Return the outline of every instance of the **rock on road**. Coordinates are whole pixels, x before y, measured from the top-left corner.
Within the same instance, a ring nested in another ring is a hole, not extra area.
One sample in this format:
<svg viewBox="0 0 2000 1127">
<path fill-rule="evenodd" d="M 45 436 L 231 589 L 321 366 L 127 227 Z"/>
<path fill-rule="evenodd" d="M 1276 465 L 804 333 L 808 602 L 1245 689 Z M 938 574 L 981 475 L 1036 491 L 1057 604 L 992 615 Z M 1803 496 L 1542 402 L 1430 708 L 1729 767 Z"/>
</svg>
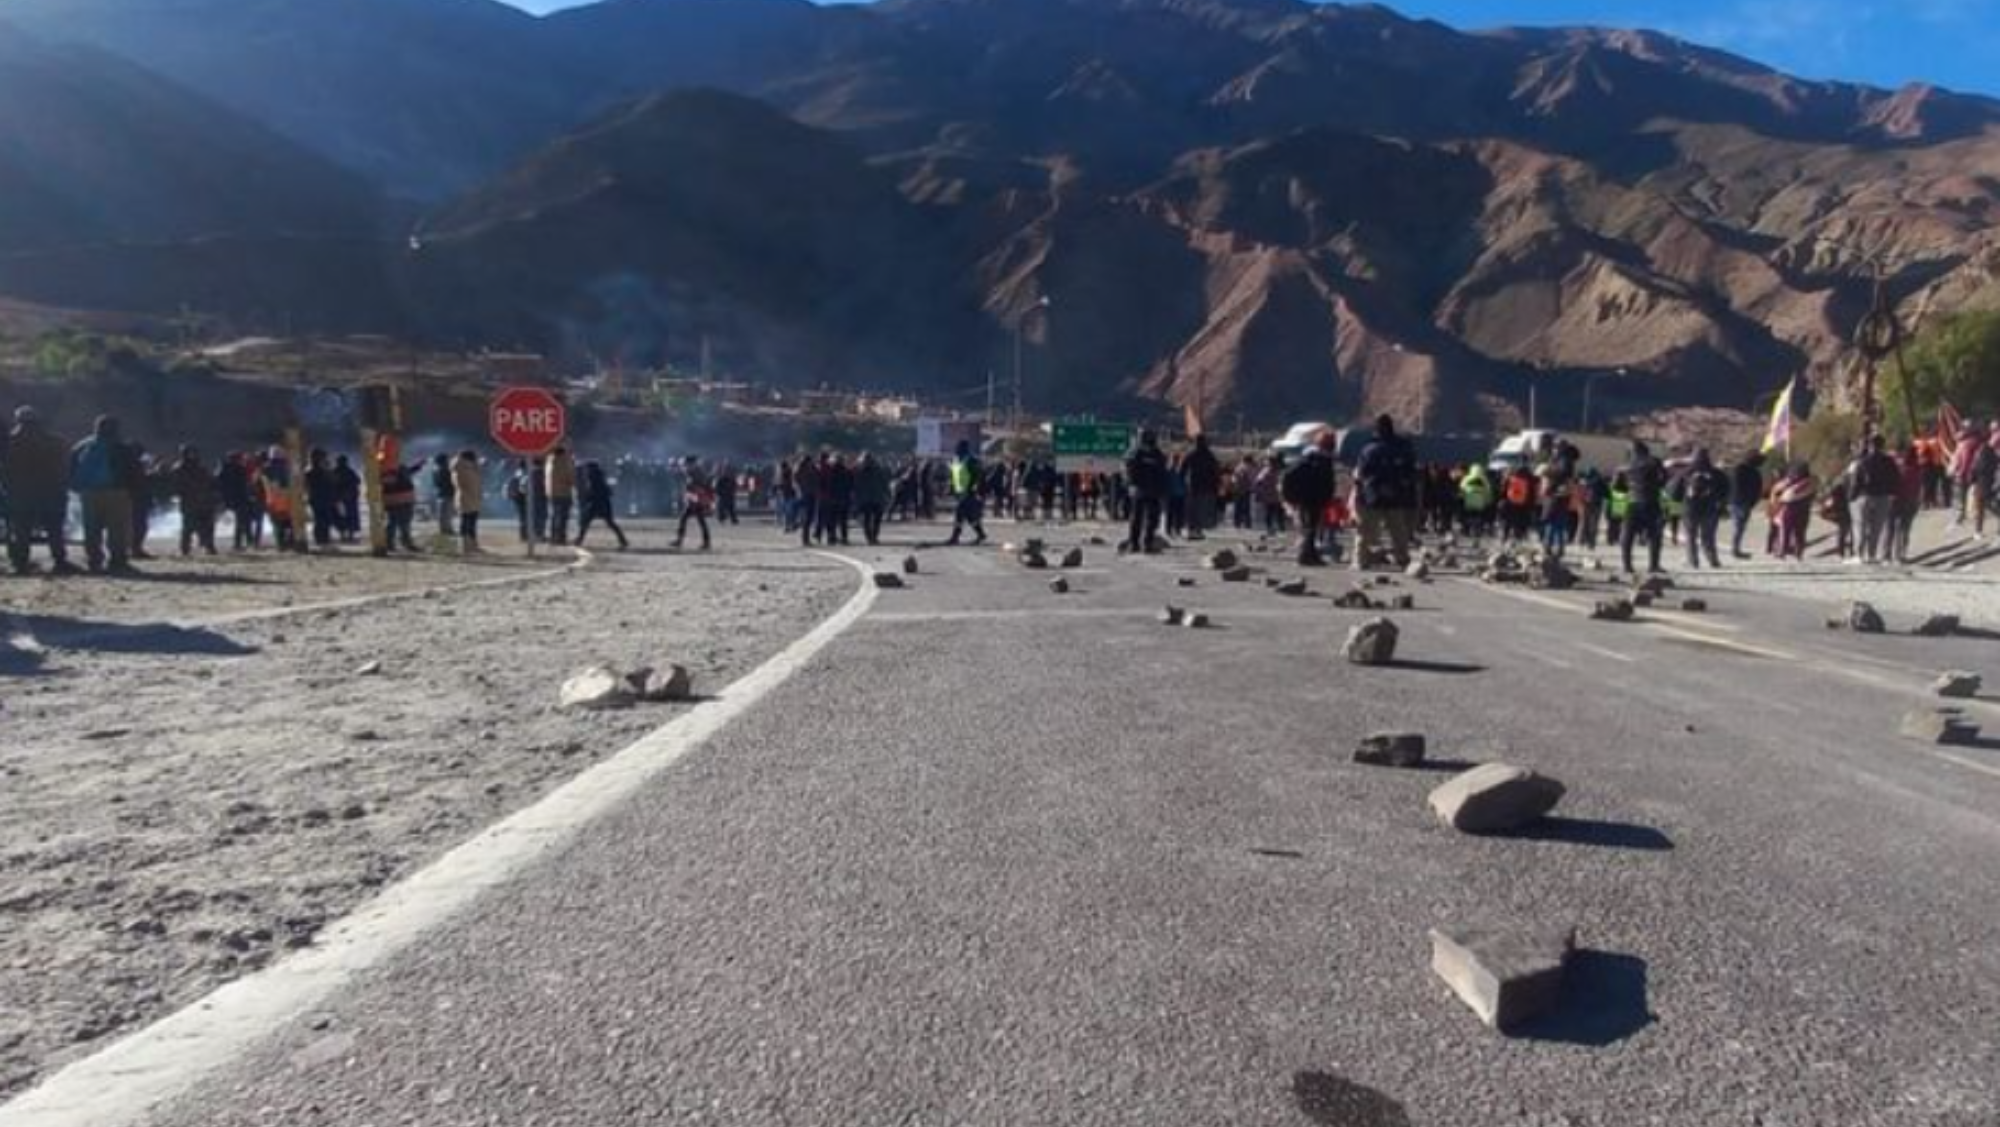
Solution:
<svg viewBox="0 0 2000 1127">
<path fill-rule="evenodd" d="M 1617 626 L 1586 621 L 1590 597 L 1521 596 L 1448 580 L 1418 587 L 1394 667 L 1350 666 L 1337 647 L 1359 615 L 1200 574 L 1193 553 L 1124 562 L 1095 549 L 1064 598 L 997 551 L 939 550 L 796 677 L 561 853 L 531 868 L 156 1118 L 177 1127 L 289 1124 L 1200 1125 L 1723 1124 L 1989 1127 L 2000 1115 L 2000 754 L 1980 747 L 1946 758 L 1898 740 L 1895 725 L 1940 668 L 1978 667 L 1979 640 L 1828 639 L 1804 604 L 1726 596 L 1704 621 L 1664 614 Z M 1564 1011 L 1509 1038 L 1485 1028 L 1429 973 L 1429 928 L 1490 923 L 1575 926 L 1580 949 Z M 1471 838 L 1437 824 L 1424 797 L 1456 765 L 1505 759 L 1567 783 L 1559 816 L 1521 837 Z M 1427 732 L 1433 770 L 1395 771 L 1352 764 L 1356 742 L 1383 729 Z M 1213 616 L 1207 631 L 1165 629 L 1154 616 L 1167 600 Z M 886 570 L 909 548 L 855 553 Z M 1345 575 L 1318 573 L 1320 595 L 1345 589 Z"/>
</svg>

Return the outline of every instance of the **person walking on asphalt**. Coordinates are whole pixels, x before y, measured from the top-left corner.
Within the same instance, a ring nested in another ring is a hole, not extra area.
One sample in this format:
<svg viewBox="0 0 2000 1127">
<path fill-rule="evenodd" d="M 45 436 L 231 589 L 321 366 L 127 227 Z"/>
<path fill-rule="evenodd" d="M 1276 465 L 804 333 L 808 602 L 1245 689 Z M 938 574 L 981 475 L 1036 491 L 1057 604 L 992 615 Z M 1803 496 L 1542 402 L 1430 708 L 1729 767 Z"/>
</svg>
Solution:
<svg viewBox="0 0 2000 1127">
<path fill-rule="evenodd" d="M 810 546 L 818 532 L 819 510 L 819 498 L 821 491 L 821 476 L 818 461 L 808 453 L 799 459 L 794 476 L 794 483 L 797 490 L 796 518 L 802 546 Z"/>
<path fill-rule="evenodd" d="M 1204 434 L 1195 436 L 1193 448 L 1183 459 L 1183 470 L 1186 479 L 1187 499 L 1186 520 L 1189 540 L 1205 539 L 1207 531 L 1219 525 L 1220 501 L 1223 482 L 1223 466 L 1211 448 L 1208 437 Z"/>
<path fill-rule="evenodd" d="M 725 461 L 718 468 L 714 481 L 716 496 L 716 521 L 718 525 L 739 525 L 738 506 L 739 483 L 735 468 Z"/>
<path fill-rule="evenodd" d="M 1868 565 L 1884 561 L 1891 555 L 1891 526 L 1902 479 L 1901 467 L 1888 451 L 1886 438 L 1879 433 L 1870 437 L 1865 451 L 1857 462 L 1853 474 L 1854 492 L 1860 520 L 1860 556 Z"/>
<path fill-rule="evenodd" d="M 1297 561 L 1301 566 L 1314 567 L 1326 566 L 1319 547 L 1328 509 L 1337 495 L 1337 467 L 1333 456 L 1338 437 L 1331 431 L 1321 431 L 1299 461 L 1284 473 L 1281 485 L 1283 500 L 1296 511 L 1300 529 Z"/>
<path fill-rule="evenodd" d="M 1661 574 L 1664 526 L 1665 467 L 1644 442 L 1636 441 L 1631 446 L 1631 460 L 1623 471 L 1628 497 L 1620 540 L 1623 569 L 1628 574 L 1636 574 L 1632 550 L 1641 539 L 1645 541 L 1648 553 L 1648 574 Z"/>
<path fill-rule="evenodd" d="M 697 522 L 702 538 L 701 551 L 711 551 L 712 544 L 708 517 L 714 503 L 714 490 L 710 476 L 696 455 L 689 455 L 684 459 L 685 495 L 673 548 L 679 550 L 684 546 L 690 520 Z"/>
<path fill-rule="evenodd" d="M 1125 460 L 1125 473 L 1132 506 L 1127 538 L 1120 550 L 1137 554 L 1160 551 L 1159 530 L 1169 486 L 1170 463 L 1159 445 L 1157 433 L 1150 429 L 1141 431 L 1136 445 Z"/>
<path fill-rule="evenodd" d="M 1700 569 L 1705 554 L 1710 569 L 1720 569 L 1718 539 L 1723 506 L 1730 489 L 1729 477 L 1716 467 L 1707 449 L 1698 449 L 1679 483 L 1683 501 L 1683 519 L 1690 568 Z"/>
<path fill-rule="evenodd" d="M 449 455 L 441 453 L 435 456 L 431 476 L 433 495 L 437 510 L 440 535 L 447 538 L 454 536 L 457 532 L 455 482 L 452 462 Z"/>
<path fill-rule="evenodd" d="M 871 546 L 879 545 L 882 526 L 890 503 L 892 484 L 889 468 L 875 458 L 873 454 L 863 454 L 854 473 L 854 503 L 866 543 Z"/>
<path fill-rule="evenodd" d="M 1806 463 L 1801 462 L 1792 466 L 1772 492 L 1778 536 L 1778 558 L 1804 559 L 1809 529 L 1817 493 L 1817 485 Z"/>
<path fill-rule="evenodd" d="M 957 446 L 954 459 L 949 470 L 950 484 L 955 497 L 953 528 L 947 544 L 959 545 L 964 530 L 970 528 L 975 535 L 974 545 L 983 544 L 988 537 L 983 527 L 983 500 L 981 496 L 983 481 L 980 464 L 968 442 L 961 441 Z"/>
<path fill-rule="evenodd" d="M 394 441 L 385 438 L 377 455 L 381 476 L 386 525 L 386 543 L 390 551 L 399 546 L 413 554 L 420 551 L 412 536 L 418 498 L 417 487 L 418 475 L 422 466 L 402 466 Z"/>
<path fill-rule="evenodd" d="M 342 540 L 348 543 L 358 542 L 361 531 L 361 499 L 364 483 L 361 474 L 355 470 L 346 454 L 336 455 L 333 469 L 338 517 L 338 531 Z"/>
<path fill-rule="evenodd" d="M 850 542 L 850 519 L 855 489 L 853 470 L 847 463 L 844 455 L 835 454 L 828 457 L 821 466 L 823 499 L 821 517 L 822 539 L 829 547 L 835 544 L 846 545 Z"/>
<path fill-rule="evenodd" d="M 1386 536 L 1391 559 L 1397 568 L 1408 567 L 1418 505 L 1418 465 L 1413 445 L 1396 431 L 1393 419 L 1385 413 L 1376 420 L 1373 440 L 1363 449 L 1355 468 L 1356 496 L 1360 511 L 1356 546 L 1352 566 L 1357 572 L 1369 566 L 1376 545 Z"/>
<path fill-rule="evenodd" d="M 579 503 L 579 526 L 575 546 L 582 547 L 593 524 L 600 521 L 615 535 L 621 551 L 629 548 L 629 541 L 616 520 L 613 488 L 602 465 L 596 461 L 589 461 L 583 465 L 578 493 Z"/>
<path fill-rule="evenodd" d="M 1733 466 L 1729 475 L 1729 506 L 1732 525 L 1732 557 L 1740 561 L 1751 558 L 1744 550 L 1744 540 L 1752 518 L 1764 500 L 1765 488 L 1763 473 L 1765 458 L 1761 452 L 1750 451 Z"/>
<path fill-rule="evenodd" d="M 218 514 L 218 494 L 215 476 L 204 463 L 197 449 L 189 444 L 180 448 L 178 460 L 170 473 L 172 490 L 179 500 L 182 519 L 179 548 L 182 557 L 191 556 L 197 544 L 209 557 L 217 554 L 215 532 Z"/>
<path fill-rule="evenodd" d="M 311 538 L 314 545 L 323 548 L 330 545 L 339 520 L 337 491 L 327 451 L 315 447 L 308 453 L 308 467 L 305 473 L 304 482 L 311 521 Z"/>
<path fill-rule="evenodd" d="M 76 570 L 68 561 L 66 534 L 69 480 L 69 453 L 62 441 L 47 430 L 32 407 L 22 406 L 15 411 L 13 429 L 6 435 L 4 454 L 0 454 L 0 492 L 5 494 L 9 508 L 7 548 L 11 567 L 18 575 L 32 573 L 31 546 L 37 534 L 45 539 L 55 574 L 70 574 Z"/>
<path fill-rule="evenodd" d="M 121 440 L 119 421 L 108 415 L 97 418 L 92 435 L 71 450 L 68 479 L 82 501 L 86 560 L 92 573 L 130 573 L 130 539 L 132 528 L 131 495 L 127 488 L 129 449 Z"/>
</svg>

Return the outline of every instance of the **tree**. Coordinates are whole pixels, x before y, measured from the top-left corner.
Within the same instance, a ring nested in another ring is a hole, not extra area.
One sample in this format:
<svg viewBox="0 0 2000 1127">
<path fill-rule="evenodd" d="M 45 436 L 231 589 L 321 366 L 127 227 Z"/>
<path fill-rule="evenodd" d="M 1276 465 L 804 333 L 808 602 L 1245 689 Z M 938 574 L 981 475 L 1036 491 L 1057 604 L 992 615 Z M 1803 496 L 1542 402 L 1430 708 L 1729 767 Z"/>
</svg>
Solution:
<svg viewBox="0 0 2000 1127">
<path fill-rule="evenodd" d="M 1905 379 L 1916 409 L 1919 428 L 1931 427 L 1942 404 L 1948 403 L 1968 417 L 2000 414 L 2000 310 L 1952 314 L 1933 323 L 1906 349 L 1901 366 L 1892 358 L 1884 362 L 1884 420 L 1889 433 L 1899 438 L 1908 437 L 1909 425 L 1905 403 Z"/>
</svg>

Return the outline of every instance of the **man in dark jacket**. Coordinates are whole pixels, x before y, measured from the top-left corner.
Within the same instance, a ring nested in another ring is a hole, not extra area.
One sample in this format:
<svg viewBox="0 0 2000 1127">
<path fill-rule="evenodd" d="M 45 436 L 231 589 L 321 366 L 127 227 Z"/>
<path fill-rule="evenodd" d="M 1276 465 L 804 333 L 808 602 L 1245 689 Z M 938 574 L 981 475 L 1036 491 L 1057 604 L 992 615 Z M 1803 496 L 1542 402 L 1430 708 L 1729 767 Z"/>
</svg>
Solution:
<svg viewBox="0 0 2000 1127">
<path fill-rule="evenodd" d="M 315 546 L 326 547 L 332 543 L 334 530 L 338 527 L 338 515 L 337 487 L 327 451 L 315 448 L 308 454 L 308 467 L 305 473 L 304 483 L 311 516 L 312 540 Z"/>
<path fill-rule="evenodd" d="M 184 557 L 192 555 L 197 544 L 208 556 L 217 554 L 215 534 L 219 506 L 216 476 L 204 463 L 194 446 L 182 446 L 178 460 L 170 472 L 171 489 L 179 501 L 181 515 L 180 554 Z"/>
<path fill-rule="evenodd" d="M 1280 481 L 1281 499 L 1296 512 L 1300 529 L 1300 537 L 1297 560 L 1300 565 L 1314 567 L 1325 565 L 1319 546 L 1327 510 L 1337 494 L 1337 468 L 1333 455 L 1338 441 L 1334 431 L 1322 431 L 1299 461 L 1286 470 Z"/>
<path fill-rule="evenodd" d="M 1132 553 L 1160 551 L 1158 529 L 1162 515 L 1162 507 L 1169 488 L 1169 465 L 1155 432 L 1149 429 L 1140 433 L 1138 443 L 1125 459 L 1125 470 L 1132 506 L 1127 540 L 1120 549 Z"/>
<path fill-rule="evenodd" d="M 1723 505 L 1731 487 L 1728 476 L 1715 466 L 1708 451 L 1700 448 L 1682 479 L 1683 518 L 1690 567 L 1698 569 L 1705 553 L 1710 568 L 1720 568 L 1717 540 Z"/>
<path fill-rule="evenodd" d="M 1896 460 L 1888 451 L 1885 437 L 1877 433 L 1869 439 L 1866 451 L 1856 464 L 1854 475 L 1854 487 L 1860 515 L 1862 556 L 1867 563 L 1874 563 L 1889 556 L 1888 535 L 1901 482 L 1901 470 Z"/>
<path fill-rule="evenodd" d="M 1352 566 L 1358 572 L 1369 565 L 1375 545 L 1385 536 L 1390 542 L 1391 559 L 1397 568 L 1406 568 L 1410 562 L 1419 497 L 1419 469 L 1413 445 L 1396 431 L 1392 417 L 1383 414 L 1376 422 L 1374 439 L 1362 450 L 1355 472 L 1360 513 L 1358 540 Z"/>
<path fill-rule="evenodd" d="M 1732 524 L 1732 556 L 1740 560 L 1749 558 L 1743 546 L 1749 523 L 1763 501 L 1763 468 L 1765 461 L 1763 453 L 1754 451 L 1745 455 L 1730 471 L 1729 502 Z"/>
<path fill-rule="evenodd" d="M 871 546 L 879 545 L 882 526 L 890 503 L 892 484 L 890 469 L 871 454 L 863 454 L 854 473 L 854 506 L 861 523 L 865 541 Z"/>
<path fill-rule="evenodd" d="M 68 453 L 62 441 L 47 431 L 32 408 L 22 407 L 15 412 L 15 425 L 7 437 L 4 457 L 0 459 L 0 488 L 8 499 L 8 559 L 16 573 L 27 574 L 32 570 L 30 551 L 33 538 L 38 534 L 46 539 L 54 568 L 59 574 L 75 571 L 68 561 L 65 524 L 68 499 Z"/>
<path fill-rule="evenodd" d="M 75 445 L 70 455 L 69 480 L 83 501 L 84 545 L 88 564 L 92 572 L 130 573 L 131 539 L 133 528 L 130 461 L 130 447 L 123 441 L 119 421 L 108 415 L 97 418 L 92 436 Z"/>
<path fill-rule="evenodd" d="M 1196 435 L 1193 448 L 1185 457 L 1183 465 L 1187 486 L 1187 523 L 1190 539 L 1204 539 L 1206 531 L 1218 525 L 1220 498 L 1223 474 L 1221 463 L 1211 448 L 1206 435 Z"/>
<path fill-rule="evenodd" d="M 1649 574 L 1661 574 L 1664 523 L 1665 467 L 1644 442 L 1636 441 L 1632 444 L 1632 457 L 1624 471 L 1630 498 L 1621 536 L 1622 563 L 1626 573 L 1634 573 L 1633 548 L 1642 538 L 1648 547 Z"/>
</svg>

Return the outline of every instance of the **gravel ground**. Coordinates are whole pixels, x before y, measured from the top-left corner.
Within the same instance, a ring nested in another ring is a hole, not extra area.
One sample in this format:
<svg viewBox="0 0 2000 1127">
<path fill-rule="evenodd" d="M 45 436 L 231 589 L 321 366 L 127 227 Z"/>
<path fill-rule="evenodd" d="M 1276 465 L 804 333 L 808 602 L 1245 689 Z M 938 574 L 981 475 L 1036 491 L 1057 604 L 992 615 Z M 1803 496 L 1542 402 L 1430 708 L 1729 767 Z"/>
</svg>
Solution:
<svg viewBox="0 0 2000 1127">
<path fill-rule="evenodd" d="M 672 718 L 681 704 L 602 714 L 565 714 L 554 707 L 560 680 L 582 665 L 682 663 L 695 672 L 697 694 L 718 690 L 811 628 L 851 595 L 856 579 L 848 567 L 793 551 L 729 545 L 711 557 L 661 554 L 659 530 L 635 530 L 639 552 L 601 554 L 590 568 L 567 571 L 562 560 L 284 560 L 263 556 L 152 564 L 150 582 L 0 580 L 0 710 L 9 736 L 0 751 L 7 816 L 0 830 L 0 1098 L 121 1032 L 175 1009 L 299 946 L 390 882 Z M 424 592 L 408 598 L 259 618 L 257 612 L 402 591 Z M 501 587 L 483 582 L 512 574 L 527 581 Z"/>
</svg>

